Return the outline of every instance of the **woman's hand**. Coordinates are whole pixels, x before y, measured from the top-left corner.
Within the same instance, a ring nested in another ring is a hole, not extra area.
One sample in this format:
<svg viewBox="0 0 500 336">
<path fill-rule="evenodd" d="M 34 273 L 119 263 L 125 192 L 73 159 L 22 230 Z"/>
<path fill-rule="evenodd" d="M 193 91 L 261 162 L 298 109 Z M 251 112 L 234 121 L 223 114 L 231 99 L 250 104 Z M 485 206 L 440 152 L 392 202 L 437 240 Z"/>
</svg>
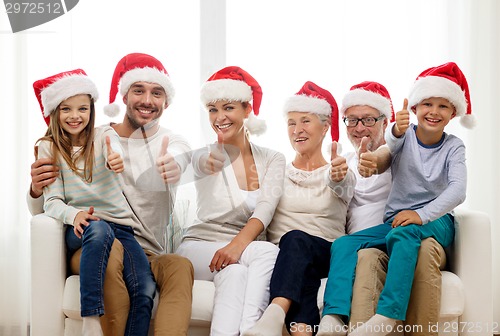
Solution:
<svg viewBox="0 0 500 336">
<path fill-rule="evenodd" d="M 337 154 L 337 142 L 333 140 L 331 150 L 331 156 L 330 179 L 336 183 L 343 181 L 346 176 L 348 171 L 348 167 L 347 162 L 345 158 Z"/>
<path fill-rule="evenodd" d="M 213 257 L 209 266 L 211 272 L 220 271 L 229 265 L 237 263 L 241 256 L 246 246 L 242 246 L 233 240 L 229 244 L 222 248 L 216 251 Z"/>
</svg>

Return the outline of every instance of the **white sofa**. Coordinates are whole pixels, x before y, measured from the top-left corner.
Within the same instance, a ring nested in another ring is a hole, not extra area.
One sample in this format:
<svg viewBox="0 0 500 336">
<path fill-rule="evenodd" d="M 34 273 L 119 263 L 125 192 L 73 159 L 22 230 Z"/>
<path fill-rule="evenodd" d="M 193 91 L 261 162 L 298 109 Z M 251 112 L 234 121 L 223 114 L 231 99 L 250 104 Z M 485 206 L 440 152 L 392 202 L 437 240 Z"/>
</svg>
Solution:
<svg viewBox="0 0 500 336">
<path fill-rule="evenodd" d="M 449 250 L 450 271 L 443 272 L 443 284 L 440 321 L 443 328 L 439 334 L 454 335 L 492 335 L 493 306 L 492 299 L 492 253 L 491 230 L 489 217 L 483 213 L 459 208 L 456 213 L 456 236 L 454 246 Z M 81 335 L 81 322 L 79 302 L 79 276 L 66 277 L 65 253 L 62 224 L 44 215 L 37 215 L 31 219 L 31 335 L 38 336 Z M 213 283 L 196 279 L 193 290 L 193 306 L 189 336 L 208 335 L 212 311 L 214 288 Z M 324 288 L 324 282 L 318 294 L 318 304 L 321 308 Z M 179 216 L 185 220 L 188 216 Z"/>
</svg>

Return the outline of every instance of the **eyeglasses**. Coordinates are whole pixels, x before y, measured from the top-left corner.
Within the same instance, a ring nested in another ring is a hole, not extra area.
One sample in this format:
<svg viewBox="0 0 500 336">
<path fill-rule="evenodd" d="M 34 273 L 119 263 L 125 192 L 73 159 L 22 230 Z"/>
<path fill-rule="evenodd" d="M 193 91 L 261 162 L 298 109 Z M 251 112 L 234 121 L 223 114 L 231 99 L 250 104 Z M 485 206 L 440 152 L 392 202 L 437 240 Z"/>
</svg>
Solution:
<svg viewBox="0 0 500 336">
<path fill-rule="evenodd" d="M 353 118 L 344 117 L 343 120 L 346 126 L 349 127 L 356 127 L 360 121 L 365 127 L 370 127 L 374 126 L 377 122 L 385 118 L 385 115 L 380 115 L 382 116 L 377 117 Z"/>
</svg>

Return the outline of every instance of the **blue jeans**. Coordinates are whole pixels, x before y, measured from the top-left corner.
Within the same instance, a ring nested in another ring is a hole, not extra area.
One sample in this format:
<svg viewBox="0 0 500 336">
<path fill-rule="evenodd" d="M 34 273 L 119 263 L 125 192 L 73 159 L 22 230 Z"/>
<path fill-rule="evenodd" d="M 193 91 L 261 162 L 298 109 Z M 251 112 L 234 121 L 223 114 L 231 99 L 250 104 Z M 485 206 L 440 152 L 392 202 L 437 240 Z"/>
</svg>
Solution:
<svg viewBox="0 0 500 336">
<path fill-rule="evenodd" d="M 422 240 L 431 237 L 444 247 L 450 246 L 454 239 L 454 225 L 453 216 L 448 214 L 424 225 L 413 224 L 392 228 L 390 221 L 338 239 L 332 244 L 330 270 L 324 296 L 324 305 L 323 314 L 336 314 L 349 319 L 357 258 L 357 250 L 373 247 L 386 251 L 390 257 L 385 284 L 377 305 L 377 313 L 398 320 L 405 320 L 420 245 Z"/>
<path fill-rule="evenodd" d="M 156 285 L 145 253 L 134 237 L 133 228 L 101 220 L 92 222 L 85 228 L 81 240 L 73 233 L 73 226 L 68 226 L 66 230 L 66 244 L 70 255 L 82 247 L 80 265 L 81 316 L 104 315 L 103 289 L 105 272 L 112 244 L 115 238 L 121 242 L 124 250 L 123 267 L 123 275 L 130 297 L 130 308 L 125 335 L 147 335 L 151 318 Z"/>
</svg>

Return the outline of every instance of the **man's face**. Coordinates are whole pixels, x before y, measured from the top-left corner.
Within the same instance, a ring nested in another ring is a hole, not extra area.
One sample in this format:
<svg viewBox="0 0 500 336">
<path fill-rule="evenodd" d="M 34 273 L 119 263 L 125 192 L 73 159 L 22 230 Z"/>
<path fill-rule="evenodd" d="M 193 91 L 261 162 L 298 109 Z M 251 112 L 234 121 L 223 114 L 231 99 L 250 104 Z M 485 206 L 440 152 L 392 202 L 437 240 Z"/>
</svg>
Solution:
<svg viewBox="0 0 500 336">
<path fill-rule="evenodd" d="M 153 121 L 158 121 L 164 110 L 168 107 L 166 93 L 163 87 L 156 83 L 142 82 L 135 82 L 129 89 L 126 95 L 123 97 L 123 101 L 126 105 L 126 119 L 135 130 Z"/>
<path fill-rule="evenodd" d="M 364 126 L 360 120 L 355 127 L 347 127 L 347 134 L 349 139 L 357 152 L 363 137 L 369 137 L 370 140 L 367 148 L 372 151 L 376 150 L 381 145 L 385 144 L 384 133 L 388 123 L 387 118 L 384 118 L 376 122 L 374 126 Z M 357 105 L 349 108 L 345 111 L 345 117 L 354 119 L 358 119 L 370 117 L 377 118 L 382 114 L 379 111 L 372 107 L 365 105 Z"/>
</svg>

